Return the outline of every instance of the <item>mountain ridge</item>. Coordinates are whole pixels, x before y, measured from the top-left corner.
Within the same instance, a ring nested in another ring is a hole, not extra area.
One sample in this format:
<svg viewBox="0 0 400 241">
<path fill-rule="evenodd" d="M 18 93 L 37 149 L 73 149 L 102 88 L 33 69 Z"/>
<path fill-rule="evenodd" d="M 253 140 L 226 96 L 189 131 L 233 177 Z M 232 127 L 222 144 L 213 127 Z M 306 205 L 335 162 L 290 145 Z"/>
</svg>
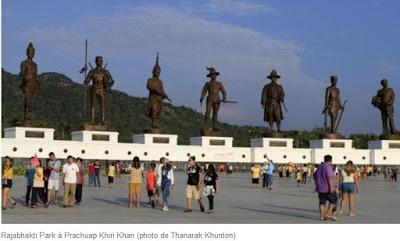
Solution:
<svg viewBox="0 0 400 241">
<path fill-rule="evenodd" d="M 74 81 L 64 74 L 53 72 L 48 72 L 37 75 L 40 85 L 32 99 L 32 112 L 34 117 L 42 122 L 46 128 L 55 128 L 55 139 L 66 140 L 70 139 L 72 131 L 79 130 L 83 122 L 84 85 Z M 131 96 L 119 90 L 111 90 L 108 95 L 108 104 L 107 108 L 111 129 L 119 133 L 119 142 L 132 143 L 132 135 L 142 133 L 149 127 L 150 119 L 146 116 L 147 108 L 147 98 Z M 183 106 L 175 106 L 169 103 L 164 103 L 162 109 L 159 125 L 167 134 L 178 134 L 178 144 L 189 144 L 189 137 L 199 136 L 203 121 L 204 115 L 191 108 Z M 19 87 L 22 81 L 21 77 L 2 69 L 2 130 L 16 125 L 23 115 L 22 91 Z M 250 139 L 262 137 L 266 127 L 245 125 L 242 126 L 219 122 L 218 126 L 223 135 L 233 137 L 233 146 L 245 147 L 250 145 Z M 317 127 L 312 130 L 296 130 L 286 131 L 287 137 L 294 139 L 295 147 L 308 148 L 310 140 L 319 139 L 322 129 Z M 353 134 L 348 137 L 354 140 L 354 146 L 358 148 L 367 148 L 367 140 L 375 140 L 378 136 L 372 134 Z M 89 98 L 87 98 L 87 107 L 89 107 Z"/>
</svg>

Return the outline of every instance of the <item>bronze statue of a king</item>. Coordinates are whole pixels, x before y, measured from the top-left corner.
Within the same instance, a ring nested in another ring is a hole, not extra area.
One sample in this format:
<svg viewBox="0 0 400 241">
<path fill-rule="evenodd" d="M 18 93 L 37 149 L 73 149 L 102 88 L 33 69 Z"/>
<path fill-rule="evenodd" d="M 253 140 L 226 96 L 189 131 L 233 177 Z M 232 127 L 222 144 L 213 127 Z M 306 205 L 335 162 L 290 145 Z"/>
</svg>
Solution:
<svg viewBox="0 0 400 241">
<path fill-rule="evenodd" d="M 156 119 L 159 119 L 162 107 L 163 100 L 165 99 L 171 101 L 165 92 L 163 86 L 163 82 L 159 79 L 161 70 L 159 63 L 159 55 L 157 52 L 156 62 L 153 68 L 152 73 L 152 78 L 148 79 L 147 84 L 147 88 L 149 92 L 148 101 L 148 105 L 147 114 L 151 121 L 151 125 L 149 129 L 145 130 L 146 133 L 158 134 L 162 134 L 163 130 L 156 124 Z"/>
</svg>

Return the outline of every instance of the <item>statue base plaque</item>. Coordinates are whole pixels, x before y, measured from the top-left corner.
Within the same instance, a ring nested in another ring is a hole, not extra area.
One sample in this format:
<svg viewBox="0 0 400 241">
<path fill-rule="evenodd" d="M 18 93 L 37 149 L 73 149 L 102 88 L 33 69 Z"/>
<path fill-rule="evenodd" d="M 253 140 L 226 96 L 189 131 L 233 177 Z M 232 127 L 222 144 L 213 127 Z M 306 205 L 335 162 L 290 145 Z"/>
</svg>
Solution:
<svg viewBox="0 0 400 241">
<path fill-rule="evenodd" d="M 40 140 L 53 141 L 54 139 L 54 129 L 48 128 L 25 127 L 10 127 L 12 128 L 8 128 L 4 129 L 4 136 L 5 138 L 9 138 L 21 140 Z"/>
<path fill-rule="evenodd" d="M 352 146 L 353 141 L 350 139 L 320 139 L 318 140 L 311 140 L 310 143 L 310 148 L 319 149 L 332 149 L 330 148 L 339 149 L 350 149 L 354 148 Z"/>
<path fill-rule="evenodd" d="M 160 145 L 171 145 L 176 146 L 177 144 L 177 140 L 178 136 L 177 135 L 163 134 L 158 134 L 144 133 L 146 134 L 141 134 L 133 135 L 133 143 L 138 144 L 147 144 L 151 145 L 155 144 Z"/>
<path fill-rule="evenodd" d="M 368 144 L 368 149 L 375 150 L 400 150 L 400 140 L 377 140 L 375 141 L 369 141 Z"/>
<path fill-rule="evenodd" d="M 118 137 L 119 133 L 118 132 L 100 131 L 92 131 L 84 130 L 82 131 L 76 131 L 71 133 L 71 137 L 73 141 L 87 142 L 104 143 L 118 143 Z"/>
<path fill-rule="evenodd" d="M 222 134 L 219 130 L 211 128 L 202 128 L 200 131 L 200 135 L 203 136 L 204 136 L 221 137 L 222 135 Z"/>
<path fill-rule="evenodd" d="M 233 145 L 233 138 L 231 137 L 210 136 L 201 136 L 199 137 L 191 137 L 190 140 L 190 145 L 200 146 L 205 147 L 232 147 Z"/>
<path fill-rule="evenodd" d="M 267 148 L 279 148 L 292 149 L 293 147 L 293 139 L 291 138 L 257 138 L 255 139 L 251 139 L 251 146 L 252 148 L 256 147 Z"/>
</svg>

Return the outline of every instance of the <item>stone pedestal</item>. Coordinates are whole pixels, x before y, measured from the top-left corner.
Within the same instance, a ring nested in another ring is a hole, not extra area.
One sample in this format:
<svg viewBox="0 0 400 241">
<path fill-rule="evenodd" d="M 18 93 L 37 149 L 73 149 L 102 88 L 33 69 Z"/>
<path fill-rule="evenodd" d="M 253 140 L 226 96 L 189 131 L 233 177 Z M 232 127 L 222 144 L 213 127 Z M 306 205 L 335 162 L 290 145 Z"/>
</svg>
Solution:
<svg viewBox="0 0 400 241">
<path fill-rule="evenodd" d="M 396 150 L 400 151 L 400 140 L 378 140 L 374 141 L 369 141 L 368 144 L 368 149 L 375 150 L 379 149 L 380 150 Z"/>
<path fill-rule="evenodd" d="M 178 137 L 177 135 L 165 134 L 156 134 L 144 133 L 146 134 L 141 134 L 133 135 L 133 143 L 137 144 L 164 145 L 171 145 L 176 146 Z"/>
<path fill-rule="evenodd" d="M 333 164 L 345 164 L 347 161 L 352 159 L 351 157 L 356 158 L 354 159 L 361 160 L 368 159 L 367 154 L 361 151 L 357 151 L 353 148 L 352 143 L 353 141 L 349 139 L 321 139 L 315 140 L 310 141 L 310 146 L 312 153 L 312 162 L 318 164 L 324 161 L 324 155 L 331 155 L 333 159 Z"/>
<path fill-rule="evenodd" d="M 118 132 L 98 131 L 89 131 L 83 130 L 85 131 L 76 131 L 71 133 L 72 140 L 75 141 L 87 142 L 104 143 L 118 143 L 118 137 L 119 133 Z"/>
<path fill-rule="evenodd" d="M 289 138 L 259 138 L 255 139 L 251 139 L 251 147 L 271 148 L 278 148 L 293 149 L 293 139 Z"/>
<path fill-rule="evenodd" d="M 190 140 L 190 144 L 195 146 L 210 147 L 232 147 L 233 145 L 233 138 L 231 137 L 223 137 L 205 136 L 202 136 L 198 137 L 191 137 Z"/>
<path fill-rule="evenodd" d="M 368 143 L 368 147 L 371 151 L 371 163 L 377 165 L 399 165 L 400 149 L 400 140 L 377 140 L 373 141 L 369 141 Z"/>
<path fill-rule="evenodd" d="M 349 139 L 321 139 L 317 140 L 314 140 L 310 141 L 310 148 L 317 149 L 332 149 L 330 148 L 337 149 L 352 149 L 352 143 L 353 141 Z"/>
<path fill-rule="evenodd" d="M 54 140 L 54 129 L 48 128 L 25 127 L 12 127 L 10 128 L 6 128 L 4 131 L 4 137 L 6 138 L 10 138 L 20 140 L 41 140 L 50 141 Z"/>
</svg>

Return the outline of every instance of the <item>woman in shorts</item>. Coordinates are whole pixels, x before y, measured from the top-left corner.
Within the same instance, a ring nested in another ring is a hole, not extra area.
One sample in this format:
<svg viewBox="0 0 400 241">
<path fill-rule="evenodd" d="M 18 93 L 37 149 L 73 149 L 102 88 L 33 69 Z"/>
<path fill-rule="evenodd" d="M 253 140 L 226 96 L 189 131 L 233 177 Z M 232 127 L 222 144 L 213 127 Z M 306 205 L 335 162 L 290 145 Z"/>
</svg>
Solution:
<svg viewBox="0 0 400 241">
<path fill-rule="evenodd" d="M 352 161 L 348 161 L 343 169 L 341 170 L 339 178 L 340 182 L 341 195 L 340 204 L 340 209 L 339 214 L 343 215 L 343 211 L 344 205 L 347 202 L 349 206 L 349 216 L 355 216 L 354 208 L 354 193 L 359 191 L 358 182 L 358 177 L 357 177 L 353 162 Z"/>
<path fill-rule="evenodd" d="M 253 164 L 251 168 L 252 187 L 258 187 L 260 177 L 261 173 L 261 169 L 259 165 L 255 165 Z"/>
<path fill-rule="evenodd" d="M 11 197 L 10 191 L 12 187 L 13 181 L 13 175 L 12 160 L 10 157 L 6 156 L 4 162 L 2 166 L 2 178 L 1 176 L 2 182 L 2 210 L 6 210 L 7 199 L 11 204 L 11 208 L 14 209 L 16 205 L 16 201 Z"/>
<path fill-rule="evenodd" d="M 133 200 L 135 195 L 136 203 L 136 207 L 140 209 L 140 203 L 141 195 L 140 197 L 142 185 L 143 171 L 144 171 L 142 166 L 141 166 L 139 157 L 135 156 L 133 159 L 131 167 L 129 169 L 129 208 L 133 208 Z"/>
</svg>

